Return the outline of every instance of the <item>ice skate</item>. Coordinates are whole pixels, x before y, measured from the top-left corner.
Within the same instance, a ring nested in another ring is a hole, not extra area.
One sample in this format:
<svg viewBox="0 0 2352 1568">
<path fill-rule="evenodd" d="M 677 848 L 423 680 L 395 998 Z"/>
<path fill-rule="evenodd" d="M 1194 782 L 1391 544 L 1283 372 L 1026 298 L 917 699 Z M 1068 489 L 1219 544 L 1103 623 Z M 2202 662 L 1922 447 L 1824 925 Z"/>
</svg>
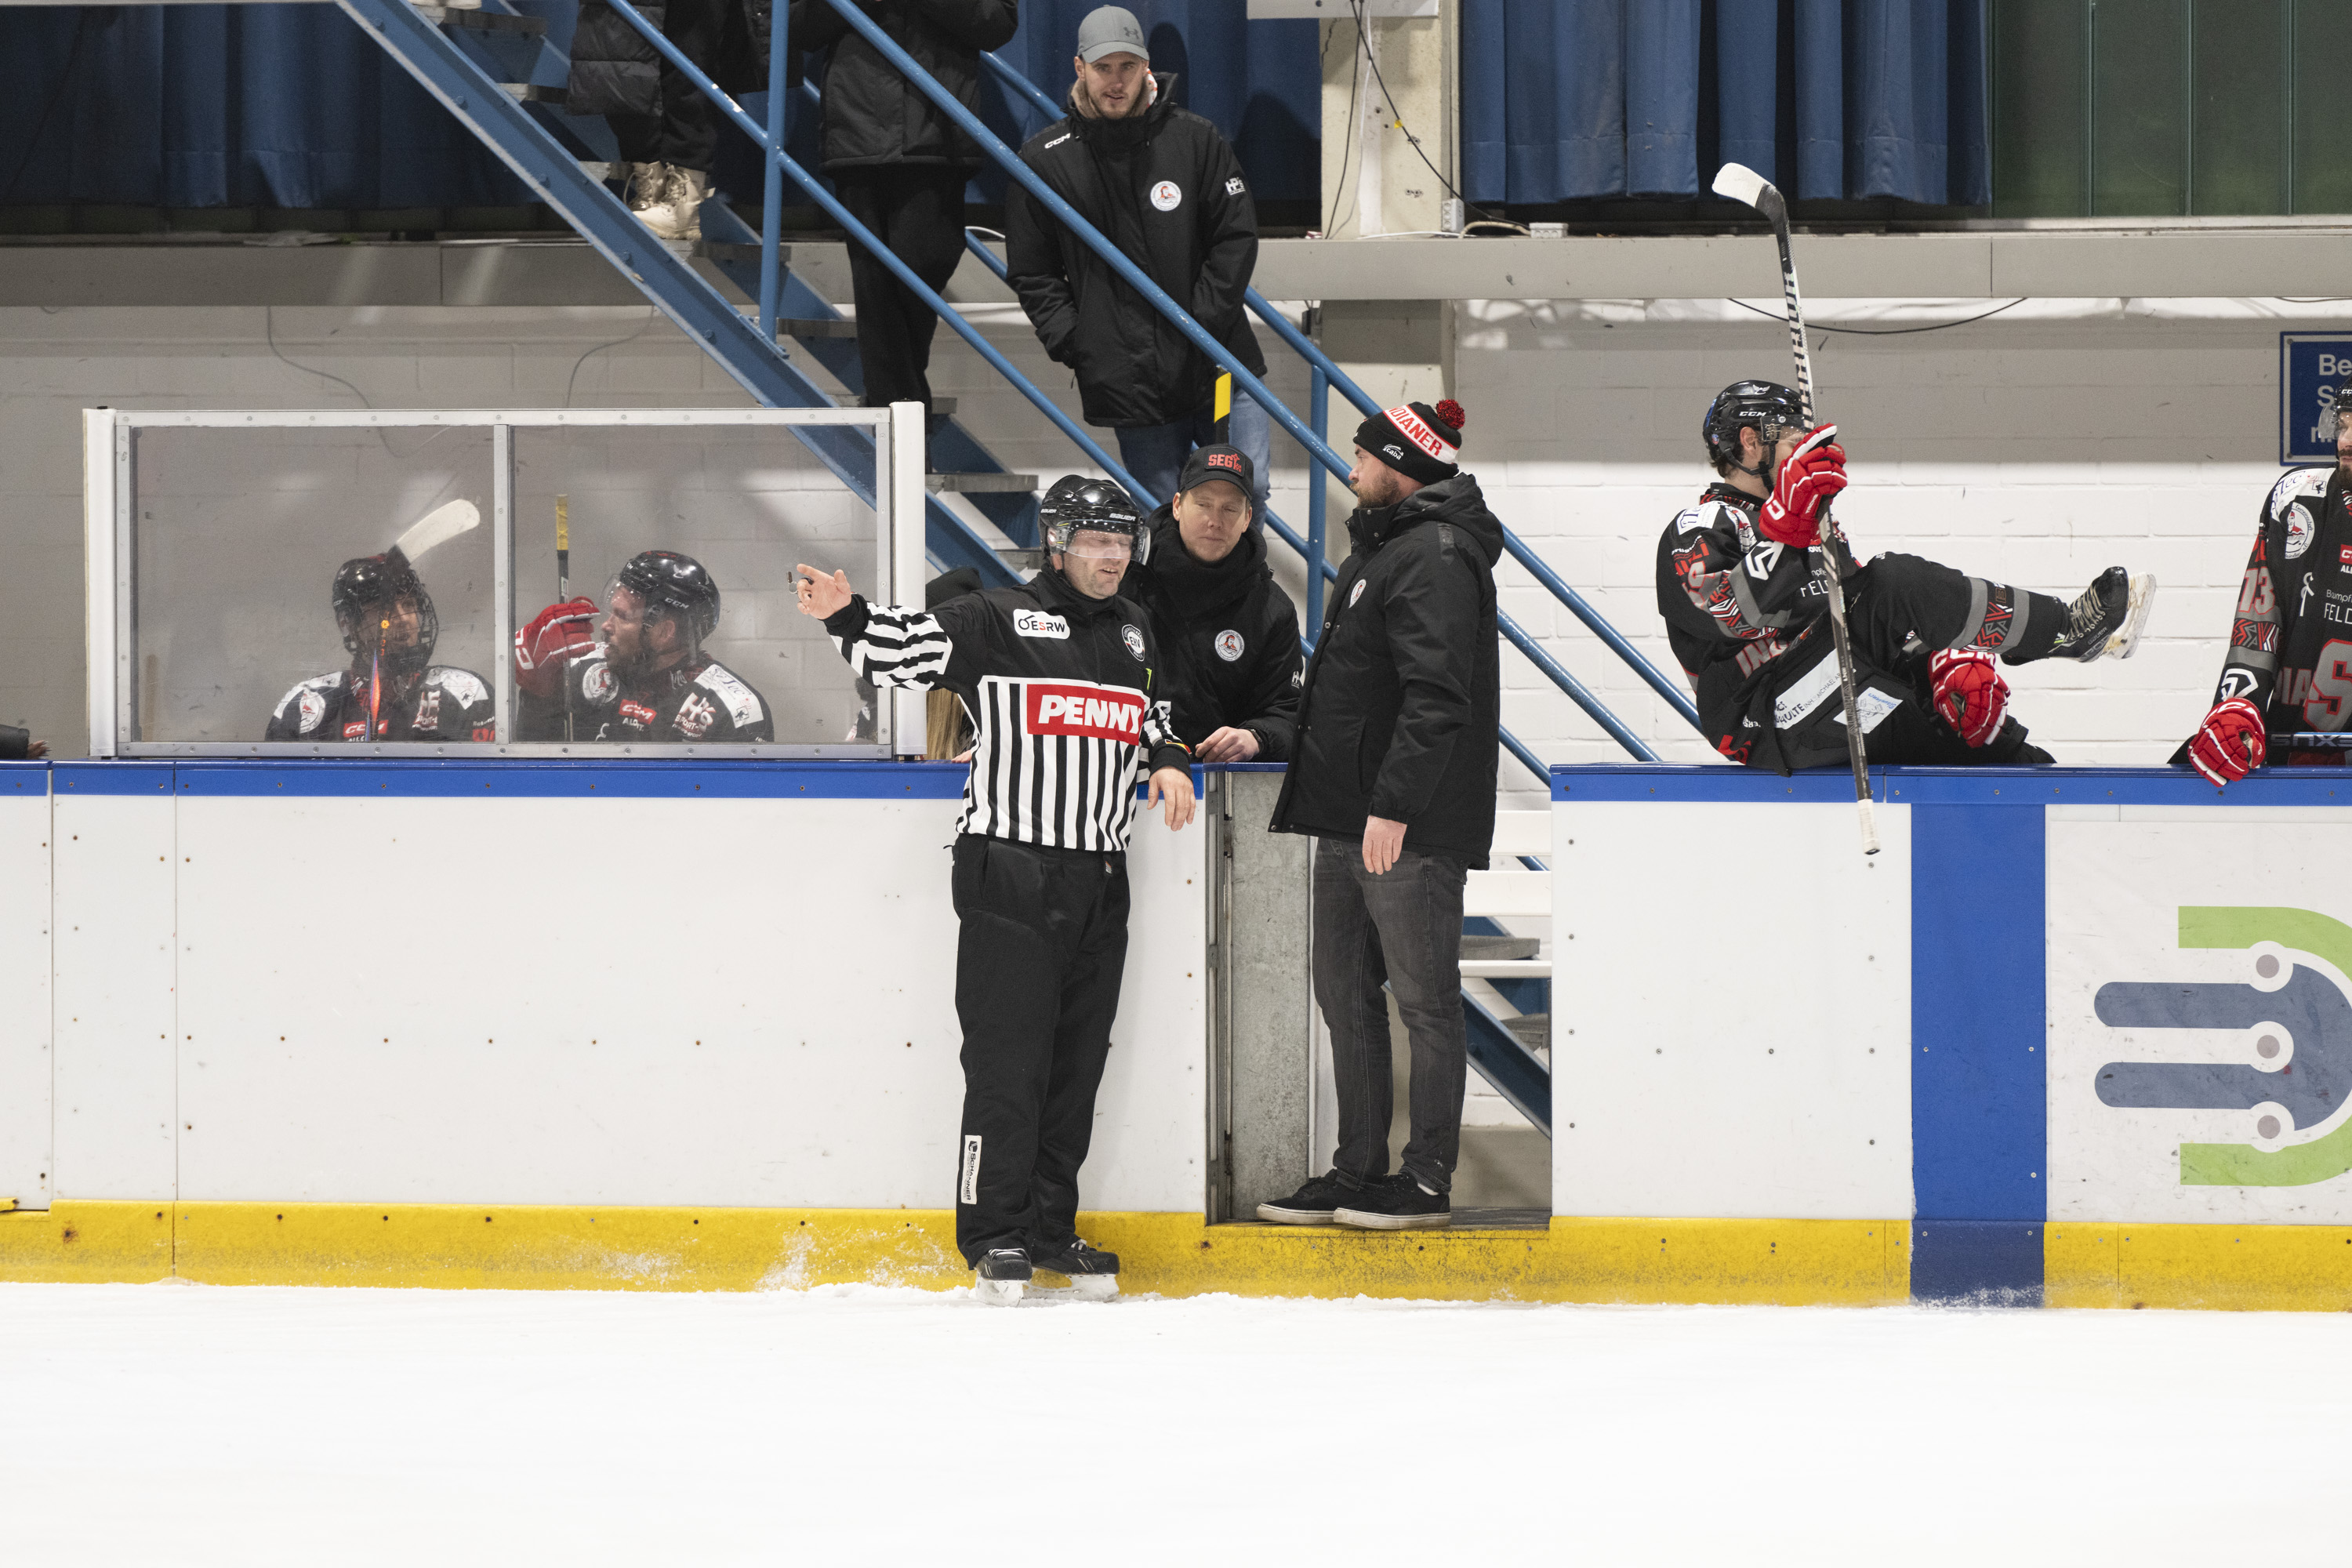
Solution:
<svg viewBox="0 0 2352 1568">
<path fill-rule="evenodd" d="M 1029 1257 L 1023 1248 L 992 1248 L 974 1268 L 974 1299 L 987 1305 L 1014 1306 L 1020 1303 L 1034 1272 Z"/>
<path fill-rule="evenodd" d="M 1037 1247 L 1033 1254 L 1033 1266 L 1036 1273 L 1058 1277 L 1065 1282 L 1057 1287 L 1049 1279 L 1039 1279 L 1035 1287 L 1036 1292 L 1081 1300 L 1111 1300 L 1118 1294 L 1118 1257 L 1094 1247 L 1083 1240 L 1075 1238 L 1061 1247 Z"/>
<path fill-rule="evenodd" d="M 2127 658 L 2135 651 L 2158 585 L 2152 575 L 2130 577 L 2123 567 L 2107 568 L 2092 586 L 2068 606 L 2068 626 L 2053 645 L 2052 657 L 2065 658 L 2086 663 L 2103 657 Z"/>
</svg>

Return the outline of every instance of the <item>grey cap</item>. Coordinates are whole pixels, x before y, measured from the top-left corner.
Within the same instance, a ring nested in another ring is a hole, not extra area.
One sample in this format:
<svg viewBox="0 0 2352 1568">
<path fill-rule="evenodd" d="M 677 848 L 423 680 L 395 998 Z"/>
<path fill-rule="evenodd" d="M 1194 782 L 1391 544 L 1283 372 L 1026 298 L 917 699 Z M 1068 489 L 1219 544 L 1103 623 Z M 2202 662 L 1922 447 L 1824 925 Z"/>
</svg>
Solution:
<svg viewBox="0 0 2352 1568">
<path fill-rule="evenodd" d="M 1121 52 L 1132 53 L 1149 62 L 1149 51 L 1139 22 L 1130 11 L 1118 5 L 1104 5 L 1088 14 L 1080 24 L 1077 37 L 1077 55 L 1089 65 L 1109 55 Z"/>
</svg>

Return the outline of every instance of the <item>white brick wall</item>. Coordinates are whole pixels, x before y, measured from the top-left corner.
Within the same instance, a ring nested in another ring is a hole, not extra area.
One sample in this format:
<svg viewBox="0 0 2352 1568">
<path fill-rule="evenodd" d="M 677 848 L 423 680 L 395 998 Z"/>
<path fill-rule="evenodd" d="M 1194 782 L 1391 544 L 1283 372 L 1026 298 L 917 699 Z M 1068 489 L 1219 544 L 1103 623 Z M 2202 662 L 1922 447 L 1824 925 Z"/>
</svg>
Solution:
<svg viewBox="0 0 2352 1568">
<path fill-rule="evenodd" d="M 1815 355 L 1824 412 L 1841 422 L 1855 478 L 1840 510 L 1861 550 L 1912 550 L 1971 572 L 2069 596 L 2109 563 L 2156 572 L 2163 584 L 2144 651 L 2129 663 L 2013 671 L 2017 713 L 2063 762 L 2159 763 L 2204 710 L 2258 502 L 2275 474 L 2277 331 L 2323 321 L 2182 304 L 2173 317 L 2056 305 L 1947 331 L 1885 338 L 1828 337 Z M 29 723 L 69 755 L 83 750 L 79 410 L 84 406 L 353 406 L 341 376 L 381 405 L 741 406 L 733 383 L 649 310 L 603 308 L 141 309 L 0 310 L 0 560 L 16 592 L 0 624 L 0 721 Z M 1740 375 L 1787 376 L 1786 332 L 1770 320 L 1728 320 L 1714 301 L 1610 305 L 1486 303 L 1465 308 L 1455 393 L 1470 414 L 1465 455 L 1503 517 L 1671 675 L 1650 576 L 1657 533 L 1706 479 L 1696 428 L 1712 394 Z M 1707 754 L 1695 735 L 1514 565 L 1503 567 L 1504 604 L 1664 757 L 1698 762 Z M 1080 466 L 1069 443 L 944 330 L 935 357 L 934 385 L 1010 467 L 1053 476 Z M 1620 752 L 1515 652 L 1505 651 L 1505 721 L 1548 761 L 1612 761 Z M 1045 361 L 1015 310 L 974 310 L 996 344 L 1075 414 L 1067 374 Z M 1304 531 L 1306 472 L 1297 447 L 1276 437 L 1276 510 Z M 1305 371 L 1265 332 L 1276 390 L 1303 405 Z M 1332 422 L 1343 443 L 1356 416 L 1335 397 Z M 1277 564 L 1295 590 L 1304 580 L 1277 546 Z M 1840 319 L 1835 302 L 1817 303 L 1817 320 Z"/>
</svg>

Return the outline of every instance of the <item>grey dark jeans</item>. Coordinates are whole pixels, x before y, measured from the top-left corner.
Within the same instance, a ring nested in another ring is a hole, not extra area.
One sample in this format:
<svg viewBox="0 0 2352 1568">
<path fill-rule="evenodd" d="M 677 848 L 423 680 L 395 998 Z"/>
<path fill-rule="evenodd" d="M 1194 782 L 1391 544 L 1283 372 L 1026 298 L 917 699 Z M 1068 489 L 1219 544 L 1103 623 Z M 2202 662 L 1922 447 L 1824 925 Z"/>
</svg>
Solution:
<svg viewBox="0 0 2352 1568">
<path fill-rule="evenodd" d="M 1364 868 L 1360 843 L 1323 839 L 1317 844 L 1313 884 L 1313 980 L 1316 997 L 1331 1037 L 1339 1114 L 1336 1170 L 1345 1179 L 1366 1184 L 1387 1174 L 1392 1102 L 1391 1036 L 1383 984 L 1395 994 L 1410 1043 L 1410 1137 L 1399 1163 L 1428 1189 L 1446 1193 L 1458 1156 L 1466 1068 L 1466 1043 L 1459 968 L 1466 865 L 1451 858 L 1405 851 L 1387 873 L 1375 877 Z"/>
</svg>

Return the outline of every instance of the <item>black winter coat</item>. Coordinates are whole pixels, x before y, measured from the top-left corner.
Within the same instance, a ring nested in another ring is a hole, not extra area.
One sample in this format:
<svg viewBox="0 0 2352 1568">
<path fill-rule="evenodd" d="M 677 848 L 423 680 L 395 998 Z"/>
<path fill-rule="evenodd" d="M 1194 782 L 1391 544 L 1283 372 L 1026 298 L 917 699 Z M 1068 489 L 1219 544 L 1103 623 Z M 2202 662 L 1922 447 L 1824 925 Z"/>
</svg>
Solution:
<svg viewBox="0 0 2352 1568">
<path fill-rule="evenodd" d="M 661 112 L 660 58 L 653 46 L 603 0 L 582 0 L 570 59 L 565 110 L 575 115 L 635 114 L 658 116 Z M 731 93 L 765 90 L 773 0 L 730 0 L 739 12 L 729 19 L 720 59 L 703 63 L 718 86 Z M 667 9 L 664 0 L 646 0 L 634 6 L 657 31 L 665 28 Z"/>
<path fill-rule="evenodd" d="M 1252 371 L 1262 376 L 1266 365 L 1243 311 L 1258 247 L 1254 204 L 1233 151 L 1210 121 L 1173 106 L 1174 76 L 1158 73 L 1158 100 L 1139 117 L 1108 121 L 1070 112 L 1025 143 L 1022 159 Z M 1016 182 L 1008 192 L 1006 226 L 1009 279 L 1049 356 L 1075 371 L 1087 423 L 1132 428 L 1167 424 L 1193 414 L 1210 401 L 1218 367 Z"/>
<path fill-rule="evenodd" d="M 824 0 L 791 0 L 790 42 L 797 51 L 832 50 L 820 80 L 823 100 L 823 165 L 827 170 L 887 163 L 976 166 L 982 161 L 979 147 Z M 975 103 L 982 50 L 992 50 L 1010 41 L 1017 27 L 1018 0 L 883 0 L 868 12 L 886 32 L 969 109 Z"/>
<path fill-rule="evenodd" d="M 1407 849 L 1460 858 L 1475 869 L 1486 868 L 1495 826 L 1499 710 L 1496 601 L 1492 571 L 1502 551 L 1502 531 L 1471 475 L 1465 473 L 1422 489 L 1392 508 L 1358 509 L 1348 522 L 1356 547 L 1334 585 L 1316 651 L 1306 670 L 1295 753 L 1270 828 L 1360 842 L 1368 816 L 1405 822 Z"/>
<path fill-rule="evenodd" d="M 1285 762 L 1290 757 L 1300 693 L 1302 659 L 1297 610 L 1266 565 L 1263 532 L 1252 527 L 1222 562 L 1199 563 L 1185 551 L 1171 508 L 1163 503 L 1150 517 L 1152 542 L 1150 563 L 1131 567 L 1120 592 L 1142 604 L 1152 616 L 1164 668 L 1163 694 L 1171 705 L 1178 737 L 1195 751 L 1213 731 L 1224 727 L 1249 729 L 1259 737 L 1259 762 Z"/>
</svg>

